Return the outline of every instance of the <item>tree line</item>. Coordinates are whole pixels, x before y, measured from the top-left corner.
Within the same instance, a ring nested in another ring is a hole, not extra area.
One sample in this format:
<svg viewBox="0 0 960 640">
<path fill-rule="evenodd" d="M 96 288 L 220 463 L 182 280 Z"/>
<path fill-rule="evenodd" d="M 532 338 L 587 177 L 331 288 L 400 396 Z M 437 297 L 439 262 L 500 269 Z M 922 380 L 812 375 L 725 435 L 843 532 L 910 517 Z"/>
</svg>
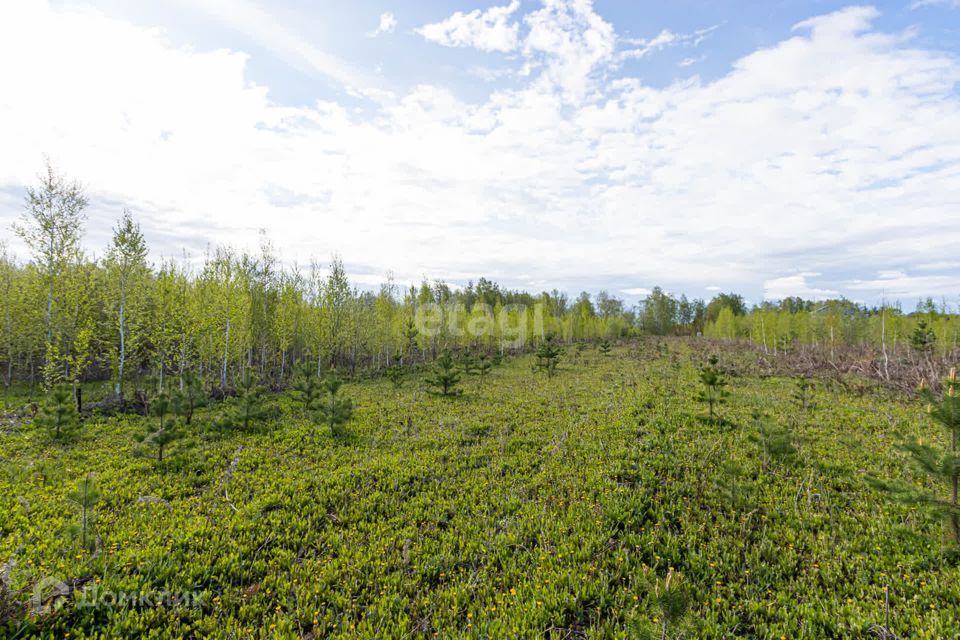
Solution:
<svg viewBox="0 0 960 640">
<path fill-rule="evenodd" d="M 181 379 L 188 370 L 224 390 L 252 369 L 267 385 L 286 385 L 298 363 L 312 362 L 316 370 L 386 370 L 397 363 L 408 365 L 436 358 L 445 348 L 478 350 L 488 353 L 537 349 L 547 334 L 561 342 L 613 339 L 637 335 L 697 335 L 750 340 L 774 352 L 796 345 L 890 344 L 893 348 L 915 339 L 917 326 L 929 333 L 929 349 L 952 350 L 957 344 L 957 318 L 928 300 L 919 313 L 905 314 L 895 307 L 868 309 L 843 300 L 815 303 L 794 298 L 749 308 L 741 295 L 723 292 L 709 301 L 677 297 L 656 286 L 635 308 L 605 291 L 593 296 L 585 291 L 573 300 L 558 290 L 537 294 L 511 290 L 483 278 L 462 288 L 426 280 L 418 286 L 402 287 L 389 280 L 374 292 L 352 286 L 342 263 L 336 256 L 329 266 L 313 261 L 305 267 L 282 265 L 272 244 L 263 236 L 258 251 L 239 251 L 226 246 L 210 247 L 201 258 L 167 258 L 151 264 L 146 240 L 131 212 L 123 210 L 100 260 L 84 253 L 82 245 L 88 202 L 81 185 L 64 177 L 49 163 L 34 185 L 27 187 L 23 215 L 13 230 L 29 250 L 29 261 L 20 261 L 0 242 L 0 378 L 7 389 L 16 384 L 48 388 L 91 380 L 112 380 L 113 393 L 121 399 L 127 386 L 149 379 L 161 390 L 170 376 Z"/>
<path fill-rule="evenodd" d="M 198 260 L 168 258 L 151 265 L 145 237 L 130 211 L 123 210 L 100 260 L 83 252 L 82 243 L 88 202 L 81 185 L 62 176 L 49 163 L 36 184 L 27 188 L 23 215 L 13 230 L 30 251 L 29 261 L 20 261 L 0 242 L 0 375 L 6 388 L 19 384 L 48 388 L 91 380 L 112 380 L 115 396 L 122 397 L 127 386 L 149 379 L 162 389 L 168 378 L 192 371 L 211 383 L 227 389 L 251 369 L 266 383 L 283 384 L 291 380 L 295 365 L 311 361 L 318 374 L 327 369 L 386 369 L 397 360 L 407 365 L 437 357 L 444 348 L 499 351 L 531 348 L 547 332 L 568 341 L 630 335 L 635 323 L 620 301 L 603 293 L 594 302 L 586 292 L 573 302 L 559 291 L 536 295 L 506 289 L 484 278 L 463 288 L 425 280 L 420 286 L 402 287 L 388 280 L 378 291 L 361 290 L 351 285 L 341 260 L 335 257 L 329 267 L 313 260 L 306 268 L 282 266 L 271 243 L 263 236 L 258 252 L 239 251 L 226 246 L 212 247 Z"/>
</svg>

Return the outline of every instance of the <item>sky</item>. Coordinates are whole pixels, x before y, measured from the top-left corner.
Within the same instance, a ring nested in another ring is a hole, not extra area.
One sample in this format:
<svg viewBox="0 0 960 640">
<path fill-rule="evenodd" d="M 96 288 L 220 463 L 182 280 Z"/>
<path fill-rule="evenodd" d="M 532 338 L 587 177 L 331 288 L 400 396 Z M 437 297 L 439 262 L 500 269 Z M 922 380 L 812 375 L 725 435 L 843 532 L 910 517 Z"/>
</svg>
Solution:
<svg viewBox="0 0 960 640">
<path fill-rule="evenodd" d="M 24 259 L 27 252 L 9 226 L 23 213 L 24 188 L 34 183 L 46 156 L 65 174 L 82 182 L 90 199 L 85 248 L 101 256 L 124 206 L 140 221 L 155 259 L 186 253 L 198 259 L 209 245 L 255 250 L 266 235 L 289 267 L 341 256 L 354 283 L 371 288 L 391 276 L 398 284 L 440 279 L 456 287 L 483 276 L 519 290 L 607 291 L 634 302 L 654 287 L 705 299 L 720 291 L 737 291 L 753 302 L 790 296 L 818 299 L 842 296 L 868 304 L 899 300 L 910 308 L 920 296 L 960 303 L 960 0 L 908 0 L 859 5 L 824 0 L 624 2 L 619 0 L 351 0 L 3 0 L 0 4 L 0 240 Z"/>
</svg>

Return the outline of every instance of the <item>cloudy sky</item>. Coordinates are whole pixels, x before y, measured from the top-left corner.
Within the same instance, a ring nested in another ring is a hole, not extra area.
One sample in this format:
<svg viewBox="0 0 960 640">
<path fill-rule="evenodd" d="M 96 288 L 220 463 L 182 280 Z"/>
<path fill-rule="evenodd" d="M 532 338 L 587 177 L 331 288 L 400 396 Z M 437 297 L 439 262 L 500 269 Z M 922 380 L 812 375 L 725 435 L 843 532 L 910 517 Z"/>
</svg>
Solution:
<svg viewBox="0 0 960 640">
<path fill-rule="evenodd" d="M 375 286 L 390 271 L 400 283 L 428 278 L 463 284 L 482 275 L 524 289 L 610 290 L 632 301 L 654 285 L 704 298 L 721 289 L 741 292 L 750 299 L 843 296 L 867 302 L 898 298 L 911 307 L 918 296 L 945 297 L 956 307 L 960 294 L 960 0 L 847 4 L 827 0 L 626 2 L 618 0 L 351 0 L 3 0 L 0 4 L 0 238 L 23 254 L 9 226 L 22 212 L 23 187 L 33 181 L 46 153 L 63 172 L 82 181 L 91 197 L 86 246 L 100 254 L 116 218 L 127 205 L 141 221 L 155 255 L 200 254 L 209 243 L 255 248 L 263 228 L 290 264 L 341 255 L 356 283 Z"/>
</svg>

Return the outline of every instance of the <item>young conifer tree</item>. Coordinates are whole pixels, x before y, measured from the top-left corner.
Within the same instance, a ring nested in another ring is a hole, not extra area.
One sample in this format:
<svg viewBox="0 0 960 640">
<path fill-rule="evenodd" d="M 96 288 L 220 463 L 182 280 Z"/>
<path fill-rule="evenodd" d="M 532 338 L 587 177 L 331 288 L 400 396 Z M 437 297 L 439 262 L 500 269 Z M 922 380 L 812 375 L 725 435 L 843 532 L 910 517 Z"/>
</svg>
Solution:
<svg viewBox="0 0 960 640">
<path fill-rule="evenodd" d="M 814 385 L 807 376 L 803 375 L 796 379 L 796 387 L 794 393 L 794 399 L 798 407 L 803 411 L 813 408 L 812 396 Z"/>
<path fill-rule="evenodd" d="M 456 396 L 462 394 L 462 389 L 458 389 L 457 386 L 461 379 L 461 374 L 458 370 L 454 361 L 452 353 L 449 349 L 444 349 L 438 358 L 435 365 L 433 374 L 426 380 L 427 384 L 435 388 L 440 395 L 445 397 Z"/>
<path fill-rule="evenodd" d="M 770 471 L 774 465 L 787 466 L 794 462 L 797 452 L 793 435 L 789 429 L 769 420 L 758 411 L 754 411 L 752 415 L 756 432 L 747 437 L 753 442 L 760 446 L 762 453 L 762 468 L 766 471 Z"/>
<path fill-rule="evenodd" d="M 174 402 L 166 392 L 161 392 L 150 404 L 150 414 L 157 419 L 157 425 L 148 427 L 146 432 L 139 440 L 142 444 L 154 447 L 157 453 L 157 461 L 162 462 L 168 446 L 183 437 L 183 433 L 172 414 L 175 406 Z"/>
<path fill-rule="evenodd" d="M 393 385 L 395 389 L 401 388 L 403 384 L 405 374 L 402 365 L 403 354 L 398 353 L 393 356 L 393 363 L 387 370 L 386 375 Z"/>
<path fill-rule="evenodd" d="M 900 482 L 888 482 L 878 481 L 874 483 L 892 494 L 894 498 L 906 503 L 926 506 L 945 520 L 945 541 L 955 551 L 960 549 L 960 449 L 957 444 L 960 439 L 960 382 L 955 369 L 951 369 L 949 376 L 944 382 L 943 397 L 937 398 L 926 385 L 921 386 L 921 395 L 927 402 L 927 412 L 933 420 L 947 431 L 947 446 L 937 447 L 912 439 L 902 445 L 916 469 L 926 475 L 937 485 L 945 488 L 946 497 Z"/>
<path fill-rule="evenodd" d="M 715 421 L 716 415 L 716 406 L 725 402 L 728 395 L 726 389 L 727 383 L 720 372 L 717 368 L 719 360 L 716 355 L 711 355 L 708 360 L 708 364 L 702 368 L 699 375 L 699 379 L 702 387 L 697 396 L 698 399 L 708 405 L 708 415 L 711 422 Z"/>
<path fill-rule="evenodd" d="M 309 362 L 305 360 L 297 366 L 292 387 L 294 396 L 301 404 L 305 414 L 309 414 L 314 411 L 321 400 L 323 393 L 321 378 L 317 376 L 314 366 Z"/>
<path fill-rule="evenodd" d="M 88 552 L 93 552 L 96 548 L 94 506 L 99 500 L 100 495 L 94 483 L 93 474 L 87 474 L 79 483 L 76 491 L 70 493 L 67 497 L 79 510 L 79 522 L 69 527 L 68 532 L 79 540 L 82 549 Z"/>
<path fill-rule="evenodd" d="M 600 352 L 603 356 L 608 356 L 611 351 L 611 345 L 609 341 L 605 337 L 599 344 L 598 348 Z"/>
<path fill-rule="evenodd" d="M 237 388 L 237 396 L 225 414 L 222 426 L 230 428 L 237 428 L 247 432 L 253 425 L 265 419 L 268 413 L 265 406 L 263 389 L 259 383 L 259 379 L 253 371 L 246 369 Z"/>
<path fill-rule="evenodd" d="M 483 386 L 484 379 L 489 373 L 492 368 L 492 363 L 486 353 L 480 353 L 476 359 L 475 364 L 474 371 L 479 377 L 480 386 Z"/>
<path fill-rule="evenodd" d="M 204 406 L 207 401 L 207 396 L 202 379 L 189 369 L 184 371 L 182 378 L 182 387 L 172 396 L 173 412 L 184 418 L 184 425 L 191 425 L 196 410 Z"/>
<path fill-rule="evenodd" d="M 66 385 L 58 385 L 52 390 L 37 416 L 35 421 L 38 426 L 45 428 L 53 439 L 59 441 L 69 440 L 76 436 L 81 425 L 80 416 L 76 406 L 74 395 L 70 387 Z"/>
<path fill-rule="evenodd" d="M 328 426 L 333 437 L 337 437 L 343 435 L 343 427 L 353 416 L 353 402 L 347 398 L 342 398 L 338 395 L 343 383 L 334 371 L 330 371 L 322 382 L 322 389 L 325 396 L 317 407 L 317 411 L 322 419 Z"/>
<path fill-rule="evenodd" d="M 535 353 L 537 362 L 533 368 L 538 371 L 543 371 L 547 373 L 548 377 L 553 377 L 556 372 L 560 357 L 563 351 L 561 347 L 555 343 L 555 337 L 551 334 L 547 334 Z"/>
</svg>

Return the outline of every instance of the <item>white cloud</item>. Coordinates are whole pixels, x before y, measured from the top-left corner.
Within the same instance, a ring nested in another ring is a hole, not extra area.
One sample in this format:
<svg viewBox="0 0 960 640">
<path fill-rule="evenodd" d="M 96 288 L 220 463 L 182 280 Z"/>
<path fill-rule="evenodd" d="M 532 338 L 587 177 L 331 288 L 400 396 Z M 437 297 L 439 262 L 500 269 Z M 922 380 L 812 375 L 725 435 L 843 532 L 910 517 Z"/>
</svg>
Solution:
<svg viewBox="0 0 960 640">
<path fill-rule="evenodd" d="M 876 299 L 899 299 L 903 301 L 908 301 L 912 298 L 928 297 L 954 299 L 960 294 L 960 285 L 956 276 L 948 275 L 934 275 L 914 276 L 902 271 L 892 270 L 879 272 L 876 278 L 868 280 L 858 280 L 850 281 L 847 285 L 851 290 L 869 293 Z"/>
<path fill-rule="evenodd" d="M 916 0 L 910 4 L 910 9 L 916 9 L 926 7 L 943 5 L 945 6 L 960 7 L 960 0 Z"/>
<path fill-rule="evenodd" d="M 290 64 L 303 70 L 324 75 L 358 94 L 374 96 L 382 95 L 382 91 L 377 89 L 377 81 L 341 58 L 320 49 L 280 21 L 270 12 L 263 9 L 253 0 L 176 0 L 187 8 L 203 11 L 228 27 L 246 35 Z M 47 4 L 40 0 L 24 0 L 24 4 L 31 5 Z"/>
<path fill-rule="evenodd" d="M 629 45 L 633 45 L 637 48 L 623 50 L 620 55 L 622 59 L 641 58 L 669 47 L 682 45 L 691 47 L 695 47 L 702 43 L 719 25 L 714 25 L 688 34 L 678 34 L 666 29 L 662 30 L 658 35 L 650 39 L 624 38 L 623 42 Z M 681 61 L 681 66 L 687 66 L 697 60 L 693 58 L 686 58 L 690 61 L 685 64 Z"/>
<path fill-rule="evenodd" d="M 521 272 L 546 288 L 569 286 L 628 287 L 639 281 L 691 292 L 708 280 L 750 295 L 774 274 L 796 274 L 767 281 L 769 291 L 815 294 L 839 289 L 907 296 L 949 289 L 956 280 L 960 197 L 960 64 L 955 57 L 913 46 L 900 34 L 881 34 L 870 25 L 874 11 L 857 7 L 803 22 L 790 38 L 737 60 L 729 73 L 708 83 L 696 77 L 659 89 L 618 73 L 616 32 L 585 0 L 551 0 L 522 19 L 529 32 L 517 36 L 518 64 L 529 64 L 529 77 L 471 103 L 447 87 L 423 84 L 363 113 L 332 100 L 291 109 L 271 101 L 267 88 L 249 81 L 246 53 L 224 50 L 205 51 L 174 46 L 160 33 L 88 11 L 55 10 L 38 0 L 0 4 L 0 59 L 24 62 L 0 65 L 0 189 L 14 190 L 32 181 L 46 151 L 70 175 L 82 180 L 96 200 L 127 203 L 141 214 L 150 237 L 257 245 L 257 229 L 266 227 L 288 260 L 341 253 L 349 264 L 364 264 L 364 277 L 394 269 L 398 281 L 419 281 L 423 274 L 458 282 L 482 274 L 503 280 Z M 92 212 L 91 226 L 108 230 L 120 204 Z M 0 198 L 0 228 L 7 229 L 20 210 Z M 893 264 L 901 273 L 848 283 L 850 273 L 878 273 Z M 810 283 L 814 272 L 831 284 L 831 289 Z M 363 87 L 349 72 L 342 80 Z"/>
<path fill-rule="evenodd" d="M 368 32 L 367 36 L 373 38 L 383 34 L 393 33 L 397 25 L 397 21 L 394 15 L 390 12 L 383 12 L 380 16 L 377 28 L 372 31 Z"/>
<path fill-rule="evenodd" d="M 523 44 L 523 53 L 532 61 L 527 64 L 541 65 L 543 69 L 539 79 L 547 89 L 559 88 L 564 98 L 569 101 L 581 101 L 594 84 L 593 76 L 599 67 L 613 60 L 616 43 L 616 35 L 613 27 L 594 11 L 591 0 L 543 0 L 543 8 L 526 15 L 524 21 L 529 30 Z"/>
<path fill-rule="evenodd" d="M 651 289 L 642 287 L 636 287 L 632 288 L 620 289 L 621 293 L 624 293 L 628 295 L 644 297 L 649 295 L 653 292 Z"/>
<path fill-rule="evenodd" d="M 781 300 L 788 297 L 798 297 L 810 300 L 821 300 L 839 297 L 838 290 L 813 287 L 806 280 L 821 275 L 815 272 L 804 272 L 793 275 L 767 280 L 764 284 L 764 298 L 768 300 Z"/>
<path fill-rule="evenodd" d="M 520 5 L 519 0 L 511 0 L 509 5 L 491 7 L 483 11 L 475 10 L 468 13 L 457 12 L 440 22 L 425 25 L 415 30 L 427 40 L 449 47 L 472 47 L 485 51 L 510 52 L 517 48 L 519 25 L 510 18 Z"/>
</svg>

